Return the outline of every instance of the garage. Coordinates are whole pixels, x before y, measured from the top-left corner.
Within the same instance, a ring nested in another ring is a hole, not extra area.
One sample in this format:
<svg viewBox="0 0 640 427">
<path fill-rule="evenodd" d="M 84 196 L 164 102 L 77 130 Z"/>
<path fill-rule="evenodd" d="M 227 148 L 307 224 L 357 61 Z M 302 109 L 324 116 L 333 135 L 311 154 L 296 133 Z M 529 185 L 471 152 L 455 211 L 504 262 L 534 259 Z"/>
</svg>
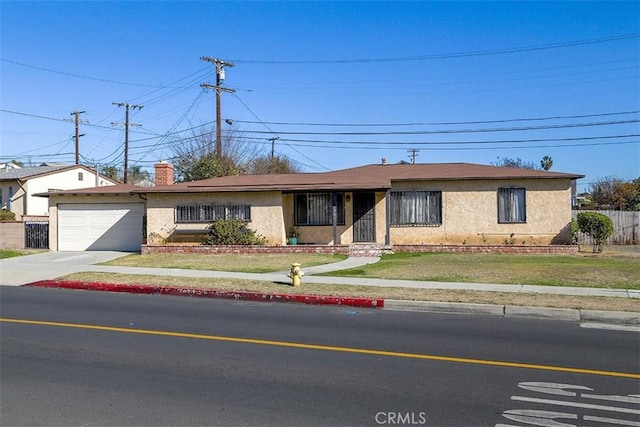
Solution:
<svg viewBox="0 0 640 427">
<path fill-rule="evenodd" d="M 124 204 L 58 204 L 58 251 L 108 250 L 119 251 L 139 251 L 142 243 L 143 233 L 143 225 L 144 205 L 140 203 Z"/>
</svg>

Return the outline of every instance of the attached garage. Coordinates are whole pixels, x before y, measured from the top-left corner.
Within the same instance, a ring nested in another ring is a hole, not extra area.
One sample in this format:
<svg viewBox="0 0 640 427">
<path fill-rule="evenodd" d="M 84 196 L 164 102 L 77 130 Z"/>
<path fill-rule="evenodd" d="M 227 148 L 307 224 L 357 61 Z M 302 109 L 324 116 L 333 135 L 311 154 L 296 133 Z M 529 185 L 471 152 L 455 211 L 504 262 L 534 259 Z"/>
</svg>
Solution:
<svg viewBox="0 0 640 427">
<path fill-rule="evenodd" d="M 142 243 L 143 234 L 144 203 L 132 203 L 128 204 L 116 203 L 104 203 L 102 204 L 58 204 L 57 209 L 57 234 L 58 242 L 57 246 L 59 251 L 111 250 L 116 251 L 139 251 Z"/>
</svg>

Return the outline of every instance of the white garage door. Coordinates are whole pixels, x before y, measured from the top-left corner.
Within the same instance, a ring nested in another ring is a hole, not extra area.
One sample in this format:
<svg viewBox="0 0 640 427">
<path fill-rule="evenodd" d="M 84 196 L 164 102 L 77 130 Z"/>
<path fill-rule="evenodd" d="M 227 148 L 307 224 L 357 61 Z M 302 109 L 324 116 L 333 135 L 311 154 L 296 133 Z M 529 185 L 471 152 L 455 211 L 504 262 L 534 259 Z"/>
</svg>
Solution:
<svg viewBox="0 0 640 427">
<path fill-rule="evenodd" d="M 106 250 L 127 251 L 139 251 L 142 242 L 143 224 L 143 215 L 144 211 L 143 204 L 94 204 L 90 205 L 62 204 L 58 206 L 58 251 Z"/>
</svg>

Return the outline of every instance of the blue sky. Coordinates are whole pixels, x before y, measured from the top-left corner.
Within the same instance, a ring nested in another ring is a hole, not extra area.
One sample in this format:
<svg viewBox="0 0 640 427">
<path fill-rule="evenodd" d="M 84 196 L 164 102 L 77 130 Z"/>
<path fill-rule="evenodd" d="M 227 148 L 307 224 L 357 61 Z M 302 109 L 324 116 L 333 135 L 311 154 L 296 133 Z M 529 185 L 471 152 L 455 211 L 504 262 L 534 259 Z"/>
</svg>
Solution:
<svg viewBox="0 0 640 427">
<path fill-rule="evenodd" d="M 129 164 L 151 169 L 154 162 L 171 158 L 174 146 L 200 129 L 214 129 L 216 95 L 199 87 L 202 82 L 215 83 L 214 66 L 200 59 L 203 55 L 232 61 L 236 66 L 226 69 L 225 85 L 237 91 L 222 96 L 222 118 L 234 120 L 233 130 L 246 142 L 268 154 L 276 136 L 276 153 L 296 160 L 305 171 L 324 171 L 380 162 L 383 156 L 390 162 L 409 161 L 409 150 L 417 149 L 417 162 L 468 162 L 488 164 L 503 156 L 538 163 L 545 154 L 553 157 L 553 170 L 584 174 L 578 189 L 585 190 L 590 182 L 609 175 L 629 180 L 640 176 L 640 2 L 624 2 L 426 2 L 260 2 L 168 2 L 59 2 L 1 1 L 1 65 L 0 161 L 15 159 L 36 164 L 43 161 L 74 162 L 72 111 L 83 111 L 80 144 L 82 163 L 123 166 L 124 127 L 110 124 L 124 121 L 124 110 L 111 103 L 124 102 L 145 106 L 131 113 L 131 122 L 143 125 L 131 128 Z"/>
</svg>

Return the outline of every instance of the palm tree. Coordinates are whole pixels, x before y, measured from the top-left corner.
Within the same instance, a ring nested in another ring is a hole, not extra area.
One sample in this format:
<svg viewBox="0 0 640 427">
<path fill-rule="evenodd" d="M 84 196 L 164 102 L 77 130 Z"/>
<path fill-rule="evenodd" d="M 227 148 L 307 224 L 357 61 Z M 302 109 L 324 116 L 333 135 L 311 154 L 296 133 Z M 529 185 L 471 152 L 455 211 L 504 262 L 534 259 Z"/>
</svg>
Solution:
<svg viewBox="0 0 640 427">
<path fill-rule="evenodd" d="M 128 169 L 128 183 L 136 185 L 149 185 L 150 181 L 150 174 L 147 170 L 142 170 L 140 166 L 134 166 Z"/>
</svg>

